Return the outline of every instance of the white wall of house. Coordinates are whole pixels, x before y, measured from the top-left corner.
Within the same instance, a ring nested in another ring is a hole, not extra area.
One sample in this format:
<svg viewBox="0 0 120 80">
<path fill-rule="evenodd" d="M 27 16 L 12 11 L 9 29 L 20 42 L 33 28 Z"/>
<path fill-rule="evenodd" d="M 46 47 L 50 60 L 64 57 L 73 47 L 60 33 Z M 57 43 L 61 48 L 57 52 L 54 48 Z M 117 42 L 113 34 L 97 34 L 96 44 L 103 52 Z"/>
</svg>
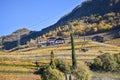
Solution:
<svg viewBox="0 0 120 80">
<path fill-rule="evenodd" d="M 56 40 L 55 43 L 58 44 L 64 43 L 64 40 Z"/>
</svg>

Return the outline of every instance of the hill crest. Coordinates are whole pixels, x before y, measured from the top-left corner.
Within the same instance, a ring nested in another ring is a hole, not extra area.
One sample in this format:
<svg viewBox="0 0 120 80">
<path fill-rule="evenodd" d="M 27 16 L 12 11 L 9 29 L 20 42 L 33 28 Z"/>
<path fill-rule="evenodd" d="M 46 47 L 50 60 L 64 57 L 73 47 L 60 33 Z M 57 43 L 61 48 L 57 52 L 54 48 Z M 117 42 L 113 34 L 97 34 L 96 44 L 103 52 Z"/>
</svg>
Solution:
<svg viewBox="0 0 120 80">
<path fill-rule="evenodd" d="M 21 38 L 21 44 L 23 45 L 27 43 L 27 41 L 30 41 L 30 39 L 36 39 L 36 38 L 41 36 L 41 37 L 45 36 L 46 37 L 57 36 L 68 37 L 69 35 L 69 26 L 73 26 L 73 34 L 76 36 L 82 36 L 83 34 L 83 30 L 85 30 L 87 36 L 88 35 L 99 33 L 106 32 L 112 30 L 113 30 L 120 27 L 120 19 L 119 21 L 120 13 L 120 0 L 87 0 L 83 2 L 83 3 L 79 5 L 75 8 L 69 13 L 61 18 L 57 23 L 53 24 L 53 25 L 43 29 L 40 31 L 31 32 L 30 30 L 29 34 L 28 34 Z M 4 42 L 5 49 L 10 49 L 17 46 L 17 40 L 13 40 L 15 41 L 9 41 L 5 43 Z M 7 45 L 13 45 L 13 46 L 8 48 Z M 82 24 L 86 24 L 86 26 L 84 25 Z M 14 42 L 14 46 L 13 44 Z"/>
</svg>

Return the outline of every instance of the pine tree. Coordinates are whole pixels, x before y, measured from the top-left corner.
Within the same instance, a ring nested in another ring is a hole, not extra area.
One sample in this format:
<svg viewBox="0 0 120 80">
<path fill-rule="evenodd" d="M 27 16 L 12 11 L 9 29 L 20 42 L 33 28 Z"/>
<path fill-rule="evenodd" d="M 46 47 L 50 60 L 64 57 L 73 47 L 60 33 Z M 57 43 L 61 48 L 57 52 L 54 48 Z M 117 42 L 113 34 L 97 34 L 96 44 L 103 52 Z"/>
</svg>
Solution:
<svg viewBox="0 0 120 80">
<path fill-rule="evenodd" d="M 50 65 L 52 69 L 55 69 L 56 68 L 54 55 L 53 51 L 51 51 L 51 60 Z"/>
</svg>

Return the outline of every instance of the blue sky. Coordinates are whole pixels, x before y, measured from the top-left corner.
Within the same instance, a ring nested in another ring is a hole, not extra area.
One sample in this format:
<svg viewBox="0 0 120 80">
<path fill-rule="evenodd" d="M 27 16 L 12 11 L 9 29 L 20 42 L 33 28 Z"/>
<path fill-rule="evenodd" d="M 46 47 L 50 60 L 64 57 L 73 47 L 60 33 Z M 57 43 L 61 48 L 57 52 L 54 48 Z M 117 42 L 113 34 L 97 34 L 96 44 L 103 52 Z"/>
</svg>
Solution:
<svg viewBox="0 0 120 80">
<path fill-rule="evenodd" d="M 23 28 L 27 28 L 31 30 L 38 31 L 55 23 L 63 16 L 68 13 L 74 8 L 78 5 L 85 0 L 0 0 L 0 36 L 6 35 L 10 34 L 18 29 Z"/>
</svg>

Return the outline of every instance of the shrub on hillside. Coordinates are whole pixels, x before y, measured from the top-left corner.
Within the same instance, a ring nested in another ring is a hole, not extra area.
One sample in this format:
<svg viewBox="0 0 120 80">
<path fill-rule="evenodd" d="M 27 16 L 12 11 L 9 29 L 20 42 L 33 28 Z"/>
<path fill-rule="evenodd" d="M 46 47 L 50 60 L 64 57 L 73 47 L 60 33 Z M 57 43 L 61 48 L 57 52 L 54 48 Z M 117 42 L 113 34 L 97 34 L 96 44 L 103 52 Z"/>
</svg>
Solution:
<svg viewBox="0 0 120 80">
<path fill-rule="evenodd" d="M 70 72 L 70 67 L 69 63 L 66 62 L 62 60 L 56 60 L 56 65 L 57 69 L 58 69 L 64 73 L 65 74 L 71 73 Z"/>
<path fill-rule="evenodd" d="M 118 64 L 120 64 L 120 53 L 118 54 L 114 54 L 115 59 Z"/>
<path fill-rule="evenodd" d="M 101 55 L 94 59 L 94 61 L 92 65 L 91 64 L 91 68 L 94 70 L 103 71 L 109 72 L 107 71 L 113 71 L 111 72 L 115 71 L 118 71 L 119 69 L 119 64 L 120 66 L 119 61 L 120 57 L 119 54 L 111 55 L 113 54 L 106 53 L 102 55 Z"/>
<path fill-rule="evenodd" d="M 116 71 L 118 66 L 117 62 L 115 61 L 115 57 L 111 54 L 107 53 L 105 54 L 104 54 L 98 57 L 101 59 L 101 60 L 103 64 L 102 63 L 103 70 L 108 71 Z"/>
<path fill-rule="evenodd" d="M 118 64 L 118 71 L 120 71 L 120 53 L 118 54 L 114 54 L 115 60 Z"/>
<path fill-rule="evenodd" d="M 50 67 L 49 67 L 45 69 L 42 75 L 42 80 L 64 80 L 64 74 L 58 70 L 57 69 L 53 69 Z"/>
<path fill-rule="evenodd" d="M 73 77 L 74 75 L 76 79 L 79 80 L 90 80 L 91 76 L 89 69 L 84 63 L 80 62 L 77 67 L 77 68 L 72 70 Z"/>
<path fill-rule="evenodd" d="M 95 57 L 94 62 L 92 65 L 92 69 L 93 67 L 95 71 L 97 70 L 101 70 L 102 68 L 102 62 L 100 58 L 96 58 Z"/>
</svg>

